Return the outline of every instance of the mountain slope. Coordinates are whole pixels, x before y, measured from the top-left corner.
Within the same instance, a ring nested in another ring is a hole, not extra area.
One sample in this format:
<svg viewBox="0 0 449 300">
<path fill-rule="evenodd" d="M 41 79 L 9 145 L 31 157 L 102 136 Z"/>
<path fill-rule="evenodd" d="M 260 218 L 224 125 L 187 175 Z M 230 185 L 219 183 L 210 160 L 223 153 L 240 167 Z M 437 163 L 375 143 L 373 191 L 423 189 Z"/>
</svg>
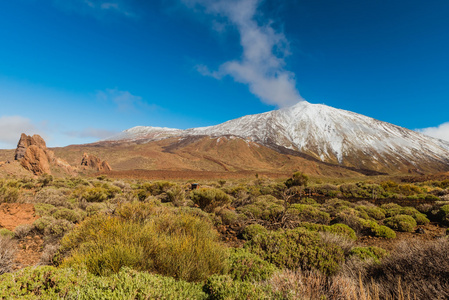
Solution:
<svg viewBox="0 0 449 300">
<path fill-rule="evenodd" d="M 280 152 L 301 153 L 324 162 L 362 169 L 362 168 L 385 172 L 426 172 L 445 171 L 449 170 L 449 143 L 388 123 L 358 114 L 318 104 L 313 104 L 303 101 L 291 107 L 260 114 L 246 116 L 214 126 L 195 128 L 184 130 L 141 126 L 126 130 L 120 134 L 107 140 L 118 142 L 132 141 L 141 143 L 174 137 L 207 136 L 213 137 L 232 136 L 238 137 L 270 147 Z"/>
</svg>

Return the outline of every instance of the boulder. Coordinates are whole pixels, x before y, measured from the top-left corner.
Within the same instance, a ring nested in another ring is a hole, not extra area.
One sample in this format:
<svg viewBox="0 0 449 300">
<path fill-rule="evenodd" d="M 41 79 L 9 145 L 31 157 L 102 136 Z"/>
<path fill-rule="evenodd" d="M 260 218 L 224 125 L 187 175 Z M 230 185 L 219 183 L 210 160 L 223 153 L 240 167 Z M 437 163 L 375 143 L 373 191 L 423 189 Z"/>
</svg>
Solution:
<svg viewBox="0 0 449 300">
<path fill-rule="evenodd" d="M 28 147 L 33 145 L 37 146 L 42 149 L 46 149 L 46 144 L 42 137 L 36 134 L 32 136 L 29 136 L 23 133 L 22 133 L 15 152 L 15 160 L 20 160 L 23 158 Z"/>
<path fill-rule="evenodd" d="M 86 153 L 84 153 L 82 158 L 81 165 L 85 169 L 93 169 L 99 171 L 109 171 L 113 169 L 110 166 L 107 161 L 102 161 L 97 157 L 93 155 L 89 155 Z"/>
<path fill-rule="evenodd" d="M 51 174 L 49 159 L 45 150 L 36 145 L 30 145 L 26 150 L 24 155 L 20 161 L 21 165 L 26 169 L 32 172 L 36 175 L 41 175 L 46 173 Z"/>
</svg>

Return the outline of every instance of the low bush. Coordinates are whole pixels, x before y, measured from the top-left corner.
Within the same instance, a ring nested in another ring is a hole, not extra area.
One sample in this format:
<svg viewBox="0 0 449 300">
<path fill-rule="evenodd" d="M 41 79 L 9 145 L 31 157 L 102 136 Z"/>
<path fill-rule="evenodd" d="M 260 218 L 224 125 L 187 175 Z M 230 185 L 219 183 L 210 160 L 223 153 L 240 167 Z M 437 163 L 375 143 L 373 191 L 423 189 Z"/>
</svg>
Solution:
<svg viewBox="0 0 449 300">
<path fill-rule="evenodd" d="M 440 222 L 444 224 L 449 226 L 449 204 L 447 205 L 443 205 L 439 210 L 437 214 L 437 216 Z"/>
<path fill-rule="evenodd" d="M 101 187 L 91 187 L 86 189 L 82 195 L 82 198 L 86 200 L 88 202 L 102 202 L 106 201 L 109 197 L 108 198 L 108 193 L 106 189 Z"/>
<path fill-rule="evenodd" d="M 64 219 L 68 221 L 73 223 L 77 223 L 81 222 L 84 218 L 86 214 L 85 212 L 78 209 L 79 210 L 73 210 L 63 207 L 61 207 L 52 213 L 52 216 L 57 219 Z"/>
<path fill-rule="evenodd" d="M 0 236 L 4 237 L 8 237 L 13 238 L 15 235 L 15 233 L 5 228 L 0 228 Z"/>
<path fill-rule="evenodd" d="M 193 299 L 206 299 L 207 295 L 203 292 L 201 284 L 189 283 L 169 277 L 139 272 L 125 268 L 121 269 L 118 273 L 108 277 L 98 277 L 88 273 L 84 270 L 77 270 L 62 268 L 57 268 L 46 266 L 23 269 L 14 274 L 6 274 L 0 277 L 0 298 L 3 299 Z"/>
<path fill-rule="evenodd" d="M 241 213 L 245 215 L 249 218 L 259 220 L 264 220 L 268 221 L 277 219 L 280 214 L 284 212 L 285 208 L 284 207 L 284 202 L 270 195 L 261 196 L 257 197 L 255 201 L 251 204 L 250 204 L 237 208 L 237 212 Z"/>
<path fill-rule="evenodd" d="M 70 222 L 64 219 L 56 219 L 53 217 L 48 216 L 44 216 L 44 217 L 37 219 L 33 224 L 36 229 L 45 235 L 47 235 L 55 237 L 61 237 L 66 233 L 72 229 L 74 225 Z"/>
<path fill-rule="evenodd" d="M 245 227 L 242 233 L 242 237 L 246 240 L 252 240 L 256 235 L 266 233 L 267 231 L 268 230 L 261 225 L 257 224 L 252 224 Z"/>
<path fill-rule="evenodd" d="M 377 237 L 387 238 L 391 239 L 396 238 L 396 233 L 390 228 L 383 225 L 377 225 L 377 224 L 371 227 L 370 226 L 370 230 L 373 235 Z"/>
<path fill-rule="evenodd" d="M 344 260 L 344 254 L 341 248 L 333 244 L 324 244 L 318 233 L 300 227 L 295 229 L 287 230 L 268 231 L 264 233 L 256 235 L 253 239 L 245 244 L 245 247 L 267 261 L 281 268 L 287 268 L 293 270 L 300 268 L 305 269 L 316 269 L 326 274 L 331 274 L 337 271 L 340 263 Z"/>
<path fill-rule="evenodd" d="M 356 207 L 357 210 L 365 212 L 370 218 L 377 220 L 381 220 L 385 218 L 385 212 L 382 208 L 372 205 L 373 206 L 360 205 Z"/>
<path fill-rule="evenodd" d="M 203 289 L 204 292 L 208 294 L 208 299 L 212 300 L 237 299 L 279 299 L 273 291 L 271 286 L 255 282 L 245 281 L 234 281 L 230 275 L 213 275 L 207 279 Z"/>
<path fill-rule="evenodd" d="M 306 204 L 294 204 L 289 207 L 287 211 L 289 218 L 295 221 L 304 222 L 318 223 L 323 224 L 329 224 L 331 219 L 329 213 L 321 211 L 320 209 L 315 206 Z"/>
<path fill-rule="evenodd" d="M 15 237 L 19 238 L 17 239 L 22 239 L 31 233 L 34 228 L 34 225 L 30 224 L 23 224 L 16 226 L 15 230 L 14 228 Z"/>
<path fill-rule="evenodd" d="M 1 187 L 0 188 L 0 203 L 5 203 L 3 202 L 10 203 L 17 202 L 20 196 L 19 188 L 6 185 Z"/>
<path fill-rule="evenodd" d="M 288 179 L 285 183 L 288 189 L 294 186 L 307 186 L 309 179 L 309 177 L 303 173 L 301 172 L 295 172 L 292 176 L 292 177 Z"/>
<path fill-rule="evenodd" d="M 200 281 L 215 273 L 221 273 L 225 271 L 225 262 L 227 255 L 227 249 L 220 243 L 211 223 L 186 212 L 172 210 L 165 208 L 149 218 L 145 217 L 142 223 L 132 216 L 128 219 L 121 217 L 110 217 L 99 215 L 87 219 L 62 239 L 62 251 L 71 251 L 70 255 L 64 262 L 64 266 L 77 267 L 85 266 L 91 274 L 106 275 L 119 272 L 120 268 L 127 266 L 137 270 L 148 271 L 189 281 Z"/>
<path fill-rule="evenodd" d="M 233 280 L 250 281 L 254 282 L 255 281 L 267 280 L 276 270 L 276 267 L 272 264 L 266 261 L 265 261 L 255 254 L 249 252 L 245 249 L 239 248 L 232 250 L 229 258 L 229 274 Z"/>
<path fill-rule="evenodd" d="M 408 215 L 395 215 L 395 216 L 388 218 L 385 219 L 384 222 L 385 225 L 397 231 L 407 232 L 411 232 L 416 228 L 417 224 L 417 223 L 414 218 Z"/>
<path fill-rule="evenodd" d="M 219 189 L 211 188 L 200 188 L 192 191 L 190 197 L 192 201 L 202 209 L 208 212 L 213 212 L 215 208 L 219 207 L 223 207 L 231 203 L 231 198 L 226 193 Z"/>
<path fill-rule="evenodd" d="M 355 231 L 348 226 L 344 224 L 335 224 L 328 226 L 329 225 L 315 224 L 304 222 L 303 222 L 298 225 L 298 227 L 302 227 L 306 228 L 311 231 L 328 232 L 348 238 L 352 240 L 356 240 L 357 238 Z"/>
<path fill-rule="evenodd" d="M 351 256 L 355 256 L 363 260 L 371 259 L 375 261 L 377 263 L 379 263 L 381 259 L 387 256 L 388 252 L 385 250 L 381 248 L 373 246 L 368 246 L 370 247 L 355 247 L 351 249 L 350 254 Z"/>
<path fill-rule="evenodd" d="M 216 215 L 221 218 L 222 224 L 229 225 L 237 224 L 245 220 L 246 216 L 242 214 L 236 213 L 236 211 L 224 208 L 216 212 Z"/>
</svg>

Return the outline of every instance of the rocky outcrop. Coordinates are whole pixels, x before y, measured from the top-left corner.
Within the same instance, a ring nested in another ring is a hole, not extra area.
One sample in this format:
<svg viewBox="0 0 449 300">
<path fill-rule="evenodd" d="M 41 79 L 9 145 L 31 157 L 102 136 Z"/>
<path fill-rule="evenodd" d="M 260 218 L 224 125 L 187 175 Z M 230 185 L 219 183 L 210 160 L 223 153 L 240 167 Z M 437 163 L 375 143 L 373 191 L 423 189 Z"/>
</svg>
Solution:
<svg viewBox="0 0 449 300">
<path fill-rule="evenodd" d="M 46 150 L 36 145 L 32 145 L 27 148 L 25 153 L 23 157 L 20 162 L 23 167 L 28 170 L 32 172 L 36 175 L 51 174 L 50 163 Z"/>
<path fill-rule="evenodd" d="M 46 144 L 42 137 L 38 135 L 29 136 L 23 133 L 18 143 L 15 153 L 15 160 L 19 161 L 22 167 L 36 175 L 41 175 L 46 173 L 51 175 L 50 165 L 51 161 L 55 158 L 53 152 L 47 149 Z"/>
<path fill-rule="evenodd" d="M 84 169 L 94 169 L 98 171 L 109 171 L 113 169 L 110 166 L 107 161 L 102 161 L 97 157 L 93 155 L 89 155 L 86 153 L 84 153 L 82 158 L 81 165 Z"/>
<path fill-rule="evenodd" d="M 75 173 L 75 169 L 69 165 L 66 161 L 55 157 L 53 151 L 47 149 L 44 139 L 38 135 L 29 136 L 23 133 L 22 133 L 15 152 L 15 160 L 19 161 L 21 166 L 27 170 L 32 172 L 34 175 L 51 174 L 51 166 L 61 168 L 65 172 L 73 175 Z"/>
<path fill-rule="evenodd" d="M 42 137 L 36 134 L 32 136 L 29 136 L 23 133 L 22 133 L 15 152 L 15 160 L 21 160 L 25 155 L 26 151 L 30 146 L 34 145 L 42 149 L 47 149 L 46 144 Z"/>
</svg>

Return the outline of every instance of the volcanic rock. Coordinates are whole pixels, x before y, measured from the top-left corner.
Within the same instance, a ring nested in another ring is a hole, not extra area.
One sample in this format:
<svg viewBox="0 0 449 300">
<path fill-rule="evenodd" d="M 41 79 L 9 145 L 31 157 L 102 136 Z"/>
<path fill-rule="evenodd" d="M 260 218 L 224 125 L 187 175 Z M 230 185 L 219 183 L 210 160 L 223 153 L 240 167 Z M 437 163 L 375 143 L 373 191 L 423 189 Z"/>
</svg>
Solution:
<svg viewBox="0 0 449 300">
<path fill-rule="evenodd" d="M 51 174 L 49 159 L 45 148 L 41 148 L 36 145 L 30 145 L 26 150 L 24 155 L 21 159 L 20 164 L 26 169 L 32 172 L 36 175 L 41 175 L 46 173 Z"/>
<path fill-rule="evenodd" d="M 98 171 L 109 171 L 113 169 L 110 166 L 107 162 L 108 161 L 102 161 L 97 157 L 93 155 L 89 155 L 85 152 L 82 159 L 81 164 L 85 169 L 89 168 L 94 169 Z"/>
<path fill-rule="evenodd" d="M 29 136 L 23 133 L 22 133 L 15 152 L 15 160 L 21 160 L 25 155 L 25 153 L 28 147 L 32 145 L 35 145 L 42 149 L 46 149 L 46 144 L 42 137 L 36 134 L 32 136 Z"/>
</svg>

